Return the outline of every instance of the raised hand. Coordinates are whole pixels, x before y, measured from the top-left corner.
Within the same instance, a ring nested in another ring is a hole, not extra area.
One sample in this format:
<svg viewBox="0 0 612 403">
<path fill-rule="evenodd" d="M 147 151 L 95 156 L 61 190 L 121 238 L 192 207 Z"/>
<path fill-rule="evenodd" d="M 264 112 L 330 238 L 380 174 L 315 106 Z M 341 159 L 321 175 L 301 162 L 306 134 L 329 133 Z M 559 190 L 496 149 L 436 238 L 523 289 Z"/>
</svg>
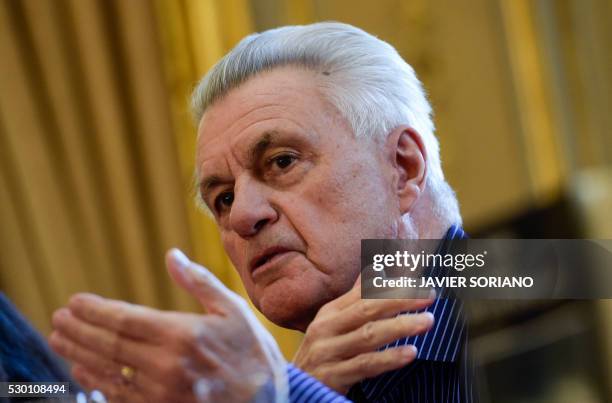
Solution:
<svg viewBox="0 0 612 403">
<path fill-rule="evenodd" d="M 206 269 L 189 261 L 185 255 L 175 249 L 166 254 L 168 270 L 175 281 L 198 299 L 207 311 L 205 315 L 161 311 L 120 301 L 106 299 L 92 294 L 78 294 L 72 297 L 67 307 L 59 309 L 53 316 L 54 331 L 49 340 L 53 349 L 74 363 L 73 376 L 86 388 L 99 389 L 113 402 L 190 402 L 227 401 L 244 402 L 256 399 L 281 402 L 287 400 L 286 364 L 273 338 L 255 317 L 245 300 L 228 289 Z"/>
<path fill-rule="evenodd" d="M 426 307 L 434 301 L 435 293 L 426 299 L 361 299 L 361 282 L 358 278 L 353 288 L 347 293 L 323 306 L 307 330 L 303 341 L 293 360 L 295 366 L 307 372 L 339 393 L 346 394 L 352 385 L 366 378 L 405 366 L 415 359 L 417 352 L 415 346 L 405 346 L 378 351 L 377 349 L 397 339 L 422 333 L 430 329 L 434 321 L 433 315 L 429 312 L 397 315 L 402 312 L 418 310 Z"/>
</svg>

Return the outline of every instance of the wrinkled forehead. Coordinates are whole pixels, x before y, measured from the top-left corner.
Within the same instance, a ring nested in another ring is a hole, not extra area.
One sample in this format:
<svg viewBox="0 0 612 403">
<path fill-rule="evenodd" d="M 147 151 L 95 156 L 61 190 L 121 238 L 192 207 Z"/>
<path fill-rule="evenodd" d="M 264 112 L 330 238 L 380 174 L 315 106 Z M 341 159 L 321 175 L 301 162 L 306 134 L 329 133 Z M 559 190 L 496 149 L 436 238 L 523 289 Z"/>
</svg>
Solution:
<svg viewBox="0 0 612 403">
<path fill-rule="evenodd" d="M 289 67 L 284 67 L 258 74 L 236 87 L 231 89 L 212 104 L 205 110 L 199 123 L 198 132 L 199 137 L 210 135 L 229 129 L 228 125 L 239 126 L 244 121 L 249 121 L 266 112 L 270 115 L 279 112 L 300 116 L 320 107 L 324 100 L 319 90 L 315 72 Z"/>
<path fill-rule="evenodd" d="M 253 136 L 257 136 L 264 132 L 299 132 L 303 133 L 316 132 L 325 133 L 325 128 L 335 125 L 348 125 L 332 104 L 322 95 L 314 72 L 290 68 L 283 68 L 261 74 L 231 90 L 207 109 L 199 122 L 197 142 L 197 157 L 200 162 L 208 156 L 241 145 Z"/>
</svg>

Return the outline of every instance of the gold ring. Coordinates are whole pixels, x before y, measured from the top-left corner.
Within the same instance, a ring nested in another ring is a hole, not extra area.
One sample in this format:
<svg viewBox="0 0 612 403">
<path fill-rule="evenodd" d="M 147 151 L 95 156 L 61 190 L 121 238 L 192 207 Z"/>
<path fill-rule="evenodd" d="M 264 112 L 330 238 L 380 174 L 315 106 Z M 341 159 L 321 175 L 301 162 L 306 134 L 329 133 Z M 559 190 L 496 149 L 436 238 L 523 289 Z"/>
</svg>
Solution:
<svg viewBox="0 0 612 403">
<path fill-rule="evenodd" d="M 123 366 L 120 371 L 122 378 L 126 380 L 126 381 L 130 381 L 134 378 L 135 374 L 135 369 L 129 366 Z"/>
</svg>

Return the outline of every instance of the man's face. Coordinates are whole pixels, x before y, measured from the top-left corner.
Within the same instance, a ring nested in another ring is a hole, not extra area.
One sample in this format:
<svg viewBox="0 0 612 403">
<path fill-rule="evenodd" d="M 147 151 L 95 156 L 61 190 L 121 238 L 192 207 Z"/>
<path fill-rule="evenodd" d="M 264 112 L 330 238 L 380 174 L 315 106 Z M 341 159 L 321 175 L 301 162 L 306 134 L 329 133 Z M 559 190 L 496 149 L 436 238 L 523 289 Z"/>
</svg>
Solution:
<svg viewBox="0 0 612 403">
<path fill-rule="evenodd" d="M 294 68 L 282 68 L 258 75 L 230 92 L 207 110 L 199 125 L 196 164 L 201 179 L 200 191 L 205 202 L 214 213 L 225 249 L 239 273 L 252 301 L 271 320 L 279 325 L 304 330 L 322 305 L 348 291 L 357 277 L 360 267 L 360 240 L 366 238 L 386 238 L 395 236 L 399 213 L 398 202 L 394 200 L 388 167 L 380 151 L 368 141 L 355 138 L 348 124 L 320 94 L 316 86 L 316 73 Z"/>
</svg>

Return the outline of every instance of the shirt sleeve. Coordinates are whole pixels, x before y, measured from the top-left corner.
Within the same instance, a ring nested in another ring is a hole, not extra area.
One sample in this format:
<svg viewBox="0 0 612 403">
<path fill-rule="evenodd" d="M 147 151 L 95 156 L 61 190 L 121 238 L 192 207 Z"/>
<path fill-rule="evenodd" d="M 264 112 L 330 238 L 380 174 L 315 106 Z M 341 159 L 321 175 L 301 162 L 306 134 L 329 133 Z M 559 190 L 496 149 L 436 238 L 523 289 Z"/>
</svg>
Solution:
<svg viewBox="0 0 612 403">
<path fill-rule="evenodd" d="M 287 369 L 289 388 L 289 401 L 292 403 L 340 403 L 352 402 L 344 396 L 331 389 L 314 378 L 295 367 L 291 364 L 287 364 Z"/>
</svg>

